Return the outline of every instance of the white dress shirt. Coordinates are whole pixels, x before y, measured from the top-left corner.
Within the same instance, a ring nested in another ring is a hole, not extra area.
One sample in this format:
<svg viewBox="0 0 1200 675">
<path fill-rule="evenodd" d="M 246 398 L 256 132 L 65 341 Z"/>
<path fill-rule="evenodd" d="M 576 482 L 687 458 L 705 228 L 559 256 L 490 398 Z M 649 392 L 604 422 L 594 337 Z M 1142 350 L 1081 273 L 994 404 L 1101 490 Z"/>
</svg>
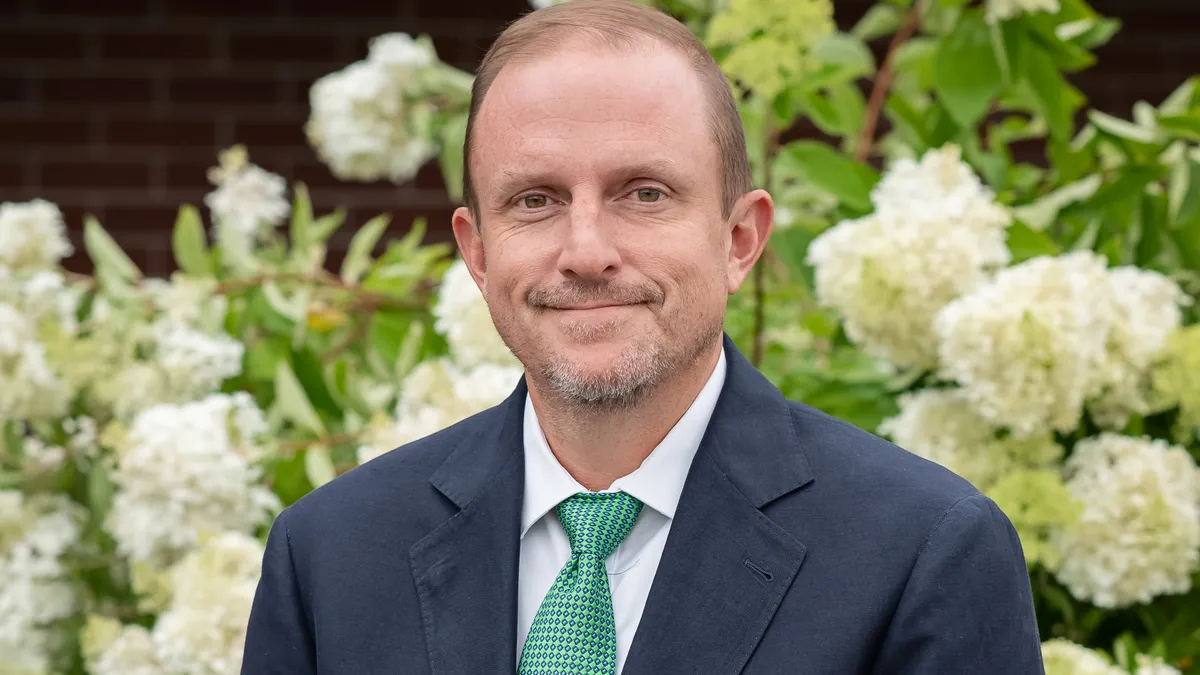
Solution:
<svg viewBox="0 0 1200 675">
<path fill-rule="evenodd" d="M 712 415 L 725 379 L 726 363 L 723 349 L 713 373 L 687 411 L 660 443 L 635 471 L 615 481 L 605 492 L 625 492 L 645 504 L 628 535 L 606 561 L 613 602 L 617 644 L 616 672 L 620 674 L 645 606 L 689 468 Z M 518 588 L 518 625 L 517 660 L 519 665 L 522 649 L 537 611 L 558 573 L 571 556 L 570 542 L 554 510 L 560 502 L 577 493 L 587 491 L 560 464 L 548 446 L 531 401 L 527 395 L 523 422 L 525 477 Z"/>
</svg>

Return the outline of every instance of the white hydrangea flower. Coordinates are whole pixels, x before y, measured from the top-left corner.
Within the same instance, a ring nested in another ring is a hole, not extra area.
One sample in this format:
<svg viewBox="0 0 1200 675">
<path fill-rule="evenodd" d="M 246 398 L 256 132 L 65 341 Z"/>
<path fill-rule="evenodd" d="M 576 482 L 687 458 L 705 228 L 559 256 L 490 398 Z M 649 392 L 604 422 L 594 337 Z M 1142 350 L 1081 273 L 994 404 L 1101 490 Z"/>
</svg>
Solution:
<svg viewBox="0 0 1200 675">
<path fill-rule="evenodd" d="M 218 284 L 217 279 L 191 277 L 177 272 L 172 274 L 169 281 L 161 279 L 146 279 L 142 284 L 165 321 L 212 331 L 219 330 L 223 325 L 223 321 L 228 309 L 228 301 L 225 296 L 215 294 Z"/>
<path fill-rule="evenodd" d="M 45 322 L 52 322 L 59 331 L 68 334 L 74 334 L 78 327 L 77 313 L 80 301 L 86 292 L 82 284 L 67 284 L 61 272 L 53 270 L 37 270 L 30 272 L 14 272 L 0 266 L 0 303 L 8 304 L 26 316 L 34 325 L 41 325 Z"/>
<path fill-rule="evenodd" d="M 166 388 L 172 401 L 188 400 L 217 390 L 225 379 L 238 375 L 241 371 L 244 344 L 225 335 L 207 335 L 181 324 L 165 321 L 155 323 L 152 329 L 155 341 L 155 363 L 166 376 Z"/>
<path fill-rule="evenodd" d="M 73 614 L 76 608 L 76 590 L 59 558 L 77 543 L 80 533 L 81 509 L 62 495 L 41 495 L 29 498 L 16 491 L 0 491 L 0 595 L 0 651 L 10 668 L 23 668 L 28 672 L 49 672 L 62 637 L 52 624 Z"/>
<path fill-rule="evenodd" d="M 1111 269 L 1108 276 L 1115 308 L 1105 361 L 1104 388 L 1099 400 L 1088 406 L 1096 422 L 1106 428 L 1119 429 L 1125 425 L 1130 414 L 1145 414 L 1150 410 L 1146 398 L 1148 387 L 1148 370 L 1165 345 L 1168 337 L 1181 323 L 1181 305 L 1188 303 L 1188 298 L 1175 282 L 1157 272 L 1130 266 Z"/>
<path fill-rule="evenodd" d="M 810 244 L 807 261 L 815 267 L 816 291 L 821 304 L 839 310 L 848 336 L 870 353 L 901 367 L 930 368 L 936 363 L 937 341 L 932 329 L 933 316 L 947 303 L 987 281 L 989 272 L 1010 262 L 1004 233 L 1012 218 L 963 161 L 959 147 L 951 145 L 928 153 L 918 162 L 906 159 L 897 161 L 871 193 L 877 209 L 872 216 L 841 222 L 818 237 Z"/>
<path fill-rule="evenodd" d="M 1160 658 L 1142 654 L 1136 655 L 1136 667 L 1134 675 L 1181 675 L 1181 671 L 1167 664 Z"/>
<path fill-rule="evenodd" d="M 517 361 L 495 328 L 486 302 L 463 260 L 459 258 L 451 265 L 442 278 L 437 300 L 432 312 L 436 319 L 435 329 L 447 339 L 454 362 L 468 368 L 485 362 L 503 365 L 518 365 Z"/>
<path fill-rule="evenodd" d="M 144 627 L 138 625 L 114 626 L 117 633 L 100 645 L 94 648 L 94 653 L 87 654 L 87 668 L 90 675 L 163 675 L 168 672 L 158 657 L 157 650 L 150 632 Z M 89 624 L 89 630 L 94 630 L 93 625 Z"/>
<path fill-rule="evenodd" d="M 500 403 L 512 392 L 524 372 L 520 367 L 484 364 L 465 370 L 459 368 L 448 359 L 435 359 L 419 363 L 406 378 L 396 410 L 394 423 L 376 425 L 368 435 L 365 443 L 358 448 L 358 462 L 364 463 L 397 447 L 429 435 Z"/>
<path fill-rule="evenodd" d="M 219 230 L 225 230 L 229 239 L 249 248 L 264 232 L 269 231 L 287 218 L 292 208 L 286 195 L 287 183 L 282 177 L 253 164 L 247 163 L 233 170 L 219 170 L 212 173 L 218 178 L 216 189 L 205 196 L 204 201 L 208 207 Z"/>
<path fill-rule="evenodd" d="M 1053 535 L 1050 542 L 1062 552 L 1056 575 L 1075 597 L 1109 609 L 1147 602 L 1159 595 L 1188 592 L 1192 574 L 1200 568 L 1200 470 L 1187 451 L 1160 440 L 1142 439 L 1108 433 L 1079 442 L 1065 465 L 1066 486 L 1084 508 L 1078 526 Z"/>
<path fill-rule="evenodd" d="M 1109 283 L 1104 259 L 1088 251 L 1053 257 L 1038 257 L 999 272 L 992 282 L 947 305 L 937 315 L 933 325 L 940 342 L 940 357 L 943 373 L 963 386 L 963 391 L 982 416 L 996 426 L 1006 427 L 1022 436 L 1051 429 L 1068 432 L 1077 427 L 1084 402 L 1099 391 L 1113 312 L 1108 296 Z"/>
<path fill-rule="evenodd" d="M 1048 435 L 1026 438 L 998 437 L 995 429 L 975 411 L 961 391 L 944 389 L 924 389 L 900 396 L 900 414 L 884 421 L 879 430 L 888 435 L 899 445 L 913 453 L 940 464 L 964 478 L 981 490 L 986 490 L 998 479 L 1016 470 L 1049 466 L 1061 458 L 1062 450 Z"/>
<path fill-rule="evenodd" d="M 236 675 L 240 672 L 247 624 L 257 584 L 260 576 L 263 547 L 255 538 L 229 531 L 213 538 L 174 567 L 171 572 L 172 599 L 170 607 L 160 615 L 152 633 L 159 657 L 169 672 L 191 675 Z"/>
<path fill-rule="evenodd" d="M 529 0 L 530 4 L 535 10 L 540 9 L 554 5 L 562 4 L 570 0 Z"/>
<path fill-rule="evenodd" d="M 305 129 L 309 142 L 335 175 L 343 180 L 370 181 L 385 179 L 400 183 L 410 180 L 421 166 L 438 153 L 431 137 L 433 106 L 411 91 L 421 72 L 437 61 L 430 43 L 413 40 L 409 35 L 394 33 L 377 37 L 372 42 L 367 60 L 357 62 L 317 80 L 310 90 L 311 115 Z"/>
<path fill-rule="evenodd" d="M 1126 675 L 1124 670 L 1112 664 L 1105 656 L 1100 653 L 1064 639 L 1056 638 L 1042 643 L 1042 653 L 1046 675 Z"/>
<path fill-rule="evenodd" d="M 106 527 L 116 540 L 119 550 L 133 559 L 161 567 L 196 546 L 204 535 L 226 531 L 249 532 L 267 523 L 280 505 L 276 497 L 260 483 L 261 471 L 255 464 L 265 453 L 259 442 L 267 424 L 250 395 L 239 391 L 231 395 L 215 394 L 193 403 L 155 405 L 142 412 L 133 420 L 125 445 L 117 454 L 117 466 L 111 477 L 118 488 Z"/>
<path fill-rule="evenodd" d="M 1047 12 L 1056 15 L 1060 9 L 1059 0 L 987 0 L 987 10 L 986 15 L 989 22 L 995 22 L 1014 18 L 1024 13 Z"/>
<path fill-rule="evenodd" d="M 73 248 L 67 236 L 62 214 L 56 205 L 41 199 L 23 203 L 11 202 L 0 203 L 0 268 L 23 271 L 53 268 L 62 259 L 73 254 Z"/>
<path fill-rule="evenodd" d="M 69 393 L 48 363 L 44 346 L 37 340 L 35 327 L 29 317 L 7 303 L 0 303 L 0 418 L 19 419 L 33 419 L 57 417 L 64 413 L 69 402 Z"/>
</svg>

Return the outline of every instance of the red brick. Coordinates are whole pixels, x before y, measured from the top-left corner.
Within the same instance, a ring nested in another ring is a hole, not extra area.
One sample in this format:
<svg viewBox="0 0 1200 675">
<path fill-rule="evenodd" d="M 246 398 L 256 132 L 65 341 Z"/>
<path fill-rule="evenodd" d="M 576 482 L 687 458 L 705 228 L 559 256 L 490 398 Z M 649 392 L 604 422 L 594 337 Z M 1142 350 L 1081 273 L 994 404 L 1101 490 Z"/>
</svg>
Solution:
<svg viewBox="0 0 1200 675">
<path fill-rule="evenodd" d="M 26 29 L 6 28 L 0 32 L 0 58 L 28 59 L 32 58 L 47 59 L 75 59 L 84 57 L 85 43 L 83 34 Z"/>
<path fill-rule="evenodd" d="M 267 62 L 278 63 L 282 62 L 311 61 L 331 62 L 331 70 L 340 67 L 338 55 L 337 40 L 330 32 L 318 34 L 263 35 L 245 34 L 234 34 L 229 41 L 229 51 L 230 59 L 235 62 Z"/>
<path fill-rule="evenodd" d="M 201 60 L 211 58 L 213 51 L 213 40 L 210 35 L 202 33 L 176 33 L 172 34 L 154 33 L 118 33 L 103 35 L 101 41 L 101 56 L 106 59 L 120 60 L 125 59 L 137 60 L 158 59 L 187 60 Z"/>
<path fill-rule="evenodd" d="M 166 188 L 191 188 L 207 191 L 213 189 L 207 178 L 208 169 L 218 163 L 215 154 L 212 160 L 196 161 L 172 160 L 166 166 L 165 178 Z"/>
<path fill-rule="evenodd" d="M 254 147 L 303 147 L 308 144 L 303 129 L 304 121 L 298 119 L 293 121 L 269 122 L 240 122 L 235 125 L 235 137 L 237 142 L 245 144 L 250 150 L 252 158 Z"/>
<path fill-rule="evenodd" d="M 49 103 L 147 103 L 153 98 L 153 83 L 147 78 L 87 76 L 82 77 L 48 78 L 42 84 L 43 99 Z"/>
<path fill-rule="evenodd" d="M 293 13 L 305 16 L 340 18 L 390 18 L 400 16 L 401 0 L 353 0 L 353 2 L 330 2 L 326 0 L 292 0 Z"/>
<path fill-rule="evenodd" d="M 28 95 L 26 87 L 27 83 L 27 78 L 9 76 L 0 76 L 0 103 L 17 103 L 26 100 Z"/>
<path fill-rule="evenodd" d="M 30 146 L 39 145 L 85 145 L 89 139 L 88 125 L 82 120 L 13 119 L 0 122 L 0 145 Z"/>
<path fill-rule="evenodd" d="M 179 205 L 142 205 L 140 206 L 110 206 L 103 208 L 97 217 L 100 221 L 120 243 L 119 234 L 123 234 L 126 239 L 134 239 L 140 233 L 155 234 L 160 233 L 169 239 L 171 230 L 178 213 Z M 203 195 L 198 195 L 198 200 Z"/>
<path fill-rule="evenodd" d="M 183 16 L 193 16 L 223 18 L 234 17 L 242 18 L 247 17 L 270 17 L 279 15 L 279 3 L 272 0 L 171 0 L 170 11 L 172 15 Z"/>
<path fill-rule="evenodd" d="M 419 18 L 437 18 L 460 19 L 464 17 L 475 19 L 493 19 L 500 22 L 513 20 L 530 10 L 527 0 L 493 0 L 489 2 L 480 2 L 476 0 L 440 0 L 436 2 L 416 2 L 414 8 Z M 497 34 L 503 26 L 497 25 Z"/>
<path fill-rule="evenodd" d="M 69 14 L 95 16 L 134 15 L 149 14 L 151 0 L 105 0 L 101 3 L 94 0 L 39 0 L 38 5 L 38 12 L 52 14 Z"/>
<path fill-rule="evenodd" d="M 6 193 L 11 192 L 24 185 L 22 165 L 14 162 L 2 162 L 0 165 L 0 187 L 4 187 Z"/>
<path fill-rule="evenodd" d="M 146 188 L 149 182 L 149 170 L 146 164 L 127 162 L 76 161 L 43 164 L 41 171 L 41 184 L 48 187 L 113 188 Z"/>
<path fill-rule="evenodd" d="M 170 84 L 169 95 L 172 103 L 225 105 L 232 104 L 268 104 L 276 102 L 278 98 L 278 87 L 276 81 L 269 79 L 240 79 L 226 76 L 216 77 L 182 77 L 173 79 Z"/>
<path fill-rule="evenodd" d="M 117 119 L 109 121 L 106 128 L 106 139 L 109 144 L 119 145 L 185 147 L 202 147 L 215 148 L 215 124 L 210 121 L 188 121 L 173 119 L 152 119 Z"/>
<path fill-rule="evenodd" d="M 338 187 L 345 185 L 345 182 L 335 177 L 327 166 L 314 159 L 310 162 L 297 163 L 288 177 L 290 182 L 303 182 L 310 188 Z"/>
</svg>

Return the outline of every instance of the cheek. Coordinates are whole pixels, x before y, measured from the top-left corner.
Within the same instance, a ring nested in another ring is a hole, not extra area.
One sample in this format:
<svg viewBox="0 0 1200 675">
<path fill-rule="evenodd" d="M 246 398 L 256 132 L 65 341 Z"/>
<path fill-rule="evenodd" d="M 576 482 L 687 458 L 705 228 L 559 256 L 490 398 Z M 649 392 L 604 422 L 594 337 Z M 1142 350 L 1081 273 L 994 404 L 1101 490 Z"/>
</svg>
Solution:
<svg viewBox="0 0 1200 675">
<path fill-rule="evenodd" d="M 554 268 L 553 250 L 546 246 L 546 239 L 502 231 L 487 240 L 484 245 L 487 270 L 487 294 L 490 302 L 497 302 L 507 305 L 524 305 L 525 294 L 546 276 L 546 271 Z"/>
</svg>

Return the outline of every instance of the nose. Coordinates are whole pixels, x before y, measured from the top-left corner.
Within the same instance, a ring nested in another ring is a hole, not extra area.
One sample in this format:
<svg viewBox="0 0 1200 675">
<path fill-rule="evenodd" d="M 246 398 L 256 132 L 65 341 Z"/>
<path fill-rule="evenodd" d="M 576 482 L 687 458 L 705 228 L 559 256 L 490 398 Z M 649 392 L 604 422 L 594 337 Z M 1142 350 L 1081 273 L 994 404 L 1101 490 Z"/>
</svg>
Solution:
<svg viewBox="0 0 1200 675">
<path fill-rule="evenodd" d="M 562 232 L 562 242 L 558 263 L 558 271 L 564 276 L 593 281 L 606 279 L 617 275 L 621 267 L 621 257 L 613 239 L 612 229 L 606 226 L 601 208 L 597 205 L 577 201 L 572 204 Z"/>
</svg>

